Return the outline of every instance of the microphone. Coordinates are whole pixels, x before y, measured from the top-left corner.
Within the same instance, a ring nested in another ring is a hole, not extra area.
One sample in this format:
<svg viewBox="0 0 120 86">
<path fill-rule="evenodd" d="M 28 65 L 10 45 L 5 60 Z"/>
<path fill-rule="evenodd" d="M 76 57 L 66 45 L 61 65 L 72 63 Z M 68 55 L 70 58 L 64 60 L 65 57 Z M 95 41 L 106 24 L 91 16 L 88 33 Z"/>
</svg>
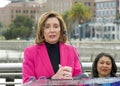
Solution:
<svg viewBox="0 0 120 86">
<path fill-rule="evenodd" d="M 87 79 L 89 78 L 89 75 L 87 73 L 83 73 L 75 77 L 73 77 L 73 80 L 76 80 Z"/>
<path fill-rule="evenodd" d="M 67 31 L 64 30 L 63 33 L 65 36 L 67 33 Z"/>
<path fill-rule="evenodd" d="M 74 52 L 76 56 L 76 57 L 78 60 L 81 66 L 82 72 L 83 73 L 75 77 L 73 77 L 73 80 L 77 80 L 85 78 L 89 78 L 89 75 L 88 74 L 84 72 L 83 67 L 80 60 L 78 55 L 70 40 L 69 41 L 69 37 L 68 40 L 70 44 L 71 45 Z"/>
</svg>

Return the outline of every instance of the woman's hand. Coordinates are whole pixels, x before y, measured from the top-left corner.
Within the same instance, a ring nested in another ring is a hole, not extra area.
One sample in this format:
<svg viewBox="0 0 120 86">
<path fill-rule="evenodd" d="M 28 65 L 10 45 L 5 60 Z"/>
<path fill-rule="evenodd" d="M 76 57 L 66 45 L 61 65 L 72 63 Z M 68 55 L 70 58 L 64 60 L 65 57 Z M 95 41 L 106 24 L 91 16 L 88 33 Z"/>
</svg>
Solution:
<svg viewBox="0 0 120 86">
<path fill-rule="evenodd" d="M 51 79 L 72 79 L 72 68 L 68 66 L 63 66 L 59 65 L 59 69 L 56 74 L 51 77 Z"/>
</svg>

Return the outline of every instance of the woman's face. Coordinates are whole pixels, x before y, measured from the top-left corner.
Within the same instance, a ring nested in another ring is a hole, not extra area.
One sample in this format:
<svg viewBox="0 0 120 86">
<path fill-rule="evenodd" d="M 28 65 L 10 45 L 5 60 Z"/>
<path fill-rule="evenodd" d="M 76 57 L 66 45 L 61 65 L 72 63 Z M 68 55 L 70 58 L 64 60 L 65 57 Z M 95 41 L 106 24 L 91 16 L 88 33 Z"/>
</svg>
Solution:
<svg viewBox="0 0 120 86">
<path fill-rule="evenodd" d="M 60 31 L 61 27 L 60 29 L 60 24 L 59 20 L 55 17 L 51 17 L 47 19 L 45 23 L 44 31 L 44 35 L 45 41 L 51 44 L 54 44 L 58 42 L 60 37 Z"/>
<path fill-rule="evenodd" d="M 100 58 L 97 64 L 97 69 L 99 78 L 100 77 L 109 77 L 112 69 L 112 63 L 110 59 L 109 58 L 109 57 L 104 56 Z"/>
</svg>

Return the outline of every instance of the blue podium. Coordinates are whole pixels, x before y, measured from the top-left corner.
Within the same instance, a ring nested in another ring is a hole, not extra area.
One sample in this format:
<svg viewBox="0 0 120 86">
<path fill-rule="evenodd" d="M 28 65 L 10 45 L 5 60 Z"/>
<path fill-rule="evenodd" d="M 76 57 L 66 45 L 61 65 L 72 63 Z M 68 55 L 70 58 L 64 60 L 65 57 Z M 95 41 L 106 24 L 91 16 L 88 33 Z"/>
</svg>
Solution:
<svg viewBox="0 0 120 86">
<path fill-rule="evenodd" d="M 74 80 L 54 80 L 44 79 L 32 81 L 30 81 L 27 83 L 23 84 L 23 86 L 120 86 L 120 79 L 118 76 L 117 78 L 115 77 L 111 78 L 98 78 L 90 79 L 86 78 L 88 79 Z"/>
</svg>

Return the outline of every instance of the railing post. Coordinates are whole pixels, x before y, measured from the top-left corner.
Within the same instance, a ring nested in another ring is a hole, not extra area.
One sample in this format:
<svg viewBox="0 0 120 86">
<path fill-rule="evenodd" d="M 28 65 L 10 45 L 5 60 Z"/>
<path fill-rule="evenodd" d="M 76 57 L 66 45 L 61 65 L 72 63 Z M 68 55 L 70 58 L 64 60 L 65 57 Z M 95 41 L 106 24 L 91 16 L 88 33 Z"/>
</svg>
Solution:
<svg viewBox="0 0 120 86">
<path fill-rule="evenodd" d="M 14 82 L 14 77 L 6 77 L 6 82 Z M 14 85 L 5 85 L 8 86 L 16 86 Z"/>
</svg>

